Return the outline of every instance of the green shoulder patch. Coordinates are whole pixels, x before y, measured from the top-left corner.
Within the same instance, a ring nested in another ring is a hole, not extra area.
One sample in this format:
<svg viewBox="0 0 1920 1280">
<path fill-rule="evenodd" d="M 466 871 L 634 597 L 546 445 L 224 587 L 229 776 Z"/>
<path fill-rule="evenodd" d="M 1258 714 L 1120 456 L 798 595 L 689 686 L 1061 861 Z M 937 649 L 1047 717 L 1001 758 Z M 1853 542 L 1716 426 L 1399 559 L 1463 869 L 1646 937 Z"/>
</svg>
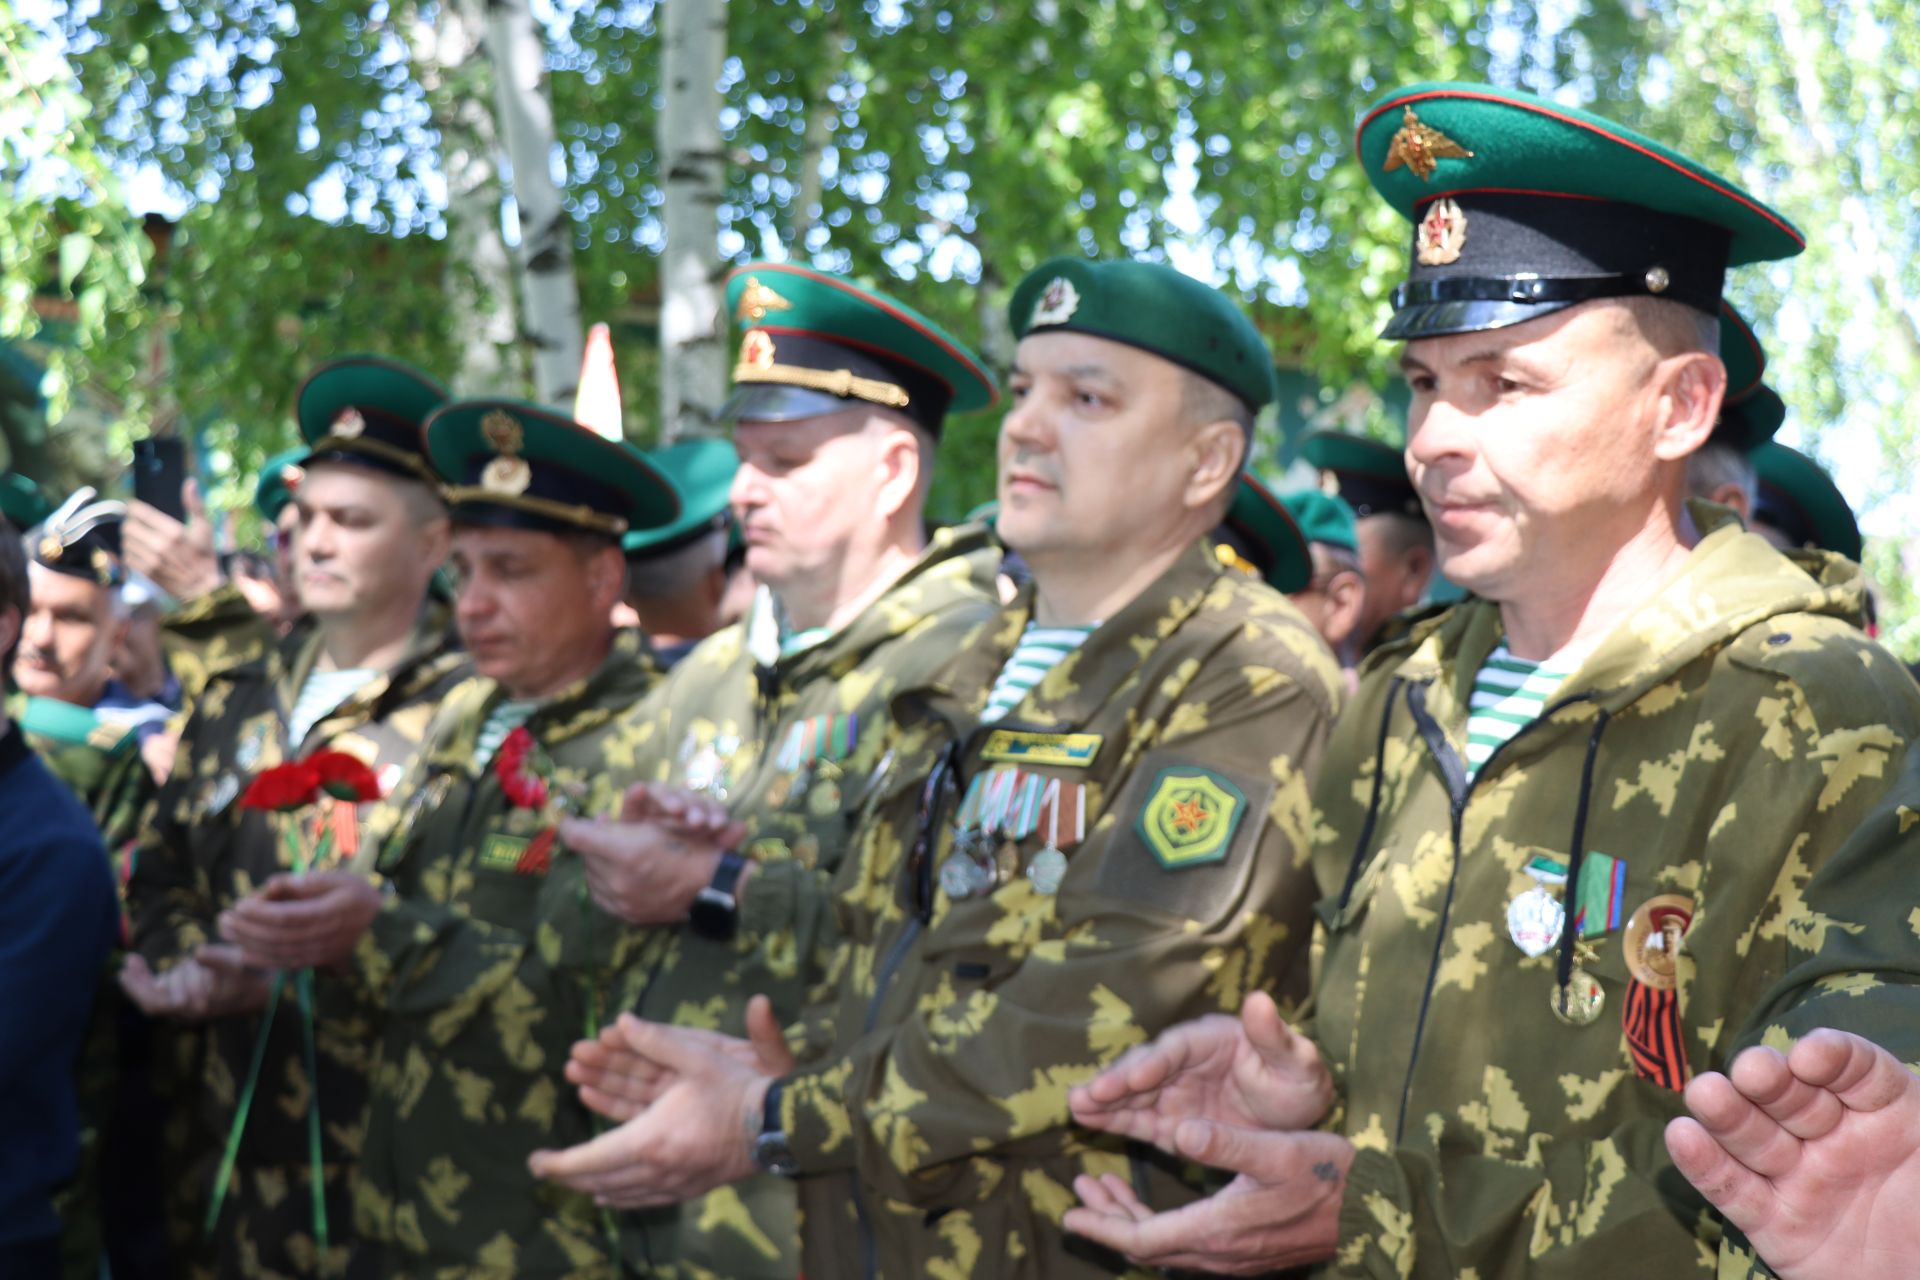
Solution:
<svg viewBox="0 0 1920 1280">
<path fill-rule="evenodd" d="M 1247 806 L 1245 795 L 1237 786 L 1211 771 L 1191 766 L 1173 766 L 1161 770 L 1135 820 L 1136 832 L 1166 871 L 1223 861 Z"/>
</svg>

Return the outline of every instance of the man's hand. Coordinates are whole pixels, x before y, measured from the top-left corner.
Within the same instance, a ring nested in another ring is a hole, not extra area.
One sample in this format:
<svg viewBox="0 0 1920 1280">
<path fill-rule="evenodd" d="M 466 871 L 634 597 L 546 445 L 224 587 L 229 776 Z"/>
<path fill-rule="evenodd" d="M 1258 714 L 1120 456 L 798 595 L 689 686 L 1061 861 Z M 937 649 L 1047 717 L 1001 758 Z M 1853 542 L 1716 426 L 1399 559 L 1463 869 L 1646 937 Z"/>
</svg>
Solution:
<svg viewBox="0 0 1920 1280">
<path fill-rule="evenodd" d="M 630 1120 L 651 1105 L 676 1077 L 674 1073 L 629 1048 L 627 1024 L 639 1021 L 626 1015 L 603 1029 L 598 1039 L 576 1042 L 565 1070 L 566 1079 L 577 1087 L 582 1102 L 594 1112 L 620 1123 Z M 680 1027 L 679 1032 L 760 1072 L 776 1078 L 793 1070 L 794 1058 L 773 1015 L 770 1000 L 758 994 L 747 1004 L 746 1021 L 749 1038 L 745 1040 L 711 1031 Z"/>
<path fill-rule="evenodd" d="M 1257 991 L 1244 1001 L 1241 1019 L 1216 1014 L 1174 1027 L 1149 1044 L 1129 1050 L 1093 1080 L 1070 1091 L 1069 1105 L 1076 1122 L 1171 1150 L 1176 1129 L 1184 1120 L 1195 1119 L 1258 1130 L 1308 1129 L 1324 1115 L 1333 1097 L 1332 1081 L 1314 1044 L 1285 1026 L 1271 997 Z"/>
<path fill-rule="evenodd" d="M 1356 1151 L 1339 1135 L 1316 1132 L 1266 1132 L 1191 1119 L 1178 1124 L 1170 1150 L 1203 1164 L 1239 1174 L 1219 1193 L 1181 1208 L 1156 1214 L 1142 1203 L 1126 1180 L 1114 1175 L 1077 1177 L 1074 1188 L 1084 1204 L 1065 1213 L 1063 1227 L 1123 1254 L 1142 1267 L 1190 1269 L 1229 1275 L 1255 1274 L 1324 1260 L 1334 1255 L 1346 1175 Z"/>
<path fill-rule="evenodd" d="M 124 557 L 129 567 L 147 577 L 182 602 L 216 589 L 223 581 L 214 547 L 213 532 L 195 481 L 188 479 L 182 486 L 182 499 L 188 518 L 185 524 L 139 500 L 130 501 L 121 534 Z"/>
<path fill-rule="evenodd" d="M 560 823 L 559 834 L 566 847 L 580 855 L 591 896 L 603 910 L 633 925 L 671 924 L 684 920 L 700 890 L 710 883 L 723 853 L 744 837 L 746 829 L 711 798 L 677 788 L 641 783 L 626 792 L 619 821 L 569 819 Z"/>
<path fill-rule="evenodd" d="M 198 1021 L 255 1012 L 265 1007 L 270 992 L 271 976 L 248 965 L 237 947 L 208 943 L 161 975 L 155 975 L 142 955 L 129 955 L 119 975 L 119 984 L 128 997 L 149 1016 Z"/>
<path fill-rule="evenodd" d="M 346 960 L 381 908 L 382 892 L 360 874 L 344 870 L 328 870 L 301 874 L 280 873 L 272 877 L 258 891 L 230 907 L 219 918 L 219 933 L 242 949 L 249 963 L 269 968 L 294 969 L 334 965 Z"/>
<path fill-rule="evenodd" d="M 143 762 L 156 785 L 164 785 L 170 775 L 176 759 L 181 735 L 180 729 L 169 729 L 148 735 L 140 741 L 139 748 Z"/>
<path fill-rule="evenodd" d="M 643 1064 L 648 1080 L 632 1118 L 595 1139 L 560 1152 L 537 1151 L 528 1158 L 531 1173 L 593 1196 L 598 1204 L 620 1208 L 652 1207 L 681 1202 L 755 1173 L 749 1142 L 759 1130 L 765 1091 L 775 1076 L 746 1060 L 740 1052 L 714 1043 L 727 1038 L 623 1015 L 615 1025 L 626 1051 Z"/>
<path fill-rule="evenodd" d="M 1684 1097 L 1694 1117 L 1674 1119 L 1666 1130 L 1667 1147 L 1680 1171 L 1739 1230 L 1783 1280 L 1890 1280 L 1913 1275 L 1920 1255 L 1920 1219 L 1913 1210 L 1920 1197 L 1920 1079 L 1885 1050 L 1853 1034 L 1823 1028 L 1802 1039 L 1787 1056 L 1768 1048 L 1750 1048 L 1736 1058 L 1727 1074 L 1705 1073 L 1688 1084 Z"/>
</svg>

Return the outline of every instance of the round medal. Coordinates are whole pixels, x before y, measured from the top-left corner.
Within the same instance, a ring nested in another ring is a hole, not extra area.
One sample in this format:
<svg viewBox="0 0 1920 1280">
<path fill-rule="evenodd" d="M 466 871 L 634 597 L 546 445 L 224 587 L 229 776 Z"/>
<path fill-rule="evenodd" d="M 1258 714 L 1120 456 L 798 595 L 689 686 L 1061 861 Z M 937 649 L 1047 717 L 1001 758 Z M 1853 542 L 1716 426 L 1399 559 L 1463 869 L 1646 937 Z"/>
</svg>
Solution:
<svg viewBox="0 0 1920 1280">
<path fill-rule="evenodd" d="M 836 781 L 831 778 L 822 778 L 807 790 L 807 805 L 810 812 L 815 818 L 824 819 L 830 817 L 839 812 L 842 802 L 841 790 Z"/>
<path fill-rule="evenodd" d="M 1634 911 L 1625 928 L 1622 944 L 1624 958 L 1632 976 L 1645 985 L 1656 990 L 1671 990 L 1676 986 L 1679 951 L 1692 919 L 1694 903 L 1690 897 L 1669 894 L 1653 897 Z"/>
<path fill-rule="evenodd" d="M 1577 967 L 1572 970 L 1566 987 L 1556 985 L 1550 993 L 1550 1007 L 1557 1018 L 1570 1025 L 1581 1026 L 1590 1025 L 1599 1018 L 1605 1003 L 1605 993 L 1598 980 Z"/>
<path fill-rule="evenodd" d="M 1067 870 L 1067 859 L 1059 849 L 1049 846 L 1037 852 L 1030 861 L 1025 874 L 1039 893 L 1050 896 L 1057 892 Z"/>
<path fill-rule="evenodd" d="M 1528 956 L 1539 956 L 1552 948 L 1559 939 L 1564 926 L 1565 912 L 1560 901 L 1537 885 L 1512 899 L 1506 911 L 1510 938 Z"/>
<path fill-rule="evenodd" d="M 939 879 L 942 890 L 952 899 L 963 900 L 974 895 L 975 868 L 971 860 L 957 852 L 949 855 L 940 865 Z"/>
</svg>

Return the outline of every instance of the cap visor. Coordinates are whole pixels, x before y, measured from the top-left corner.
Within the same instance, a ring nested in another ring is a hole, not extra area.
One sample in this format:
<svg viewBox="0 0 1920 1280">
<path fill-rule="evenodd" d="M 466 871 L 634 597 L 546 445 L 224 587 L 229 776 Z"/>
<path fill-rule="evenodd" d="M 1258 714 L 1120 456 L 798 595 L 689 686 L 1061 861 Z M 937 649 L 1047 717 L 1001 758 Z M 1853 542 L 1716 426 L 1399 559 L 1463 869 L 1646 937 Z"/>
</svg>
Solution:
<svg viewBox="0 0 1920 1280">
<path fill-rule="evenodd" d="M 1401 341 L 1499 329 L 1537 319 L 1575 305 L 1572 301 L 1522 303 L 1500 300 L 1457 300 L 1413 304 L 1396 311 L 1379 334 L 1382 340 Z"/>
<path fill-rule="evenodd" d="M 840 398 L 827 393 L 789 385 L 768 383 L 738 386 L 719 414 L 722 421 L 733 423 L 745 421 L 772 422 L 787 422 L 838 413 L 859 402 Z"/>
</svg>

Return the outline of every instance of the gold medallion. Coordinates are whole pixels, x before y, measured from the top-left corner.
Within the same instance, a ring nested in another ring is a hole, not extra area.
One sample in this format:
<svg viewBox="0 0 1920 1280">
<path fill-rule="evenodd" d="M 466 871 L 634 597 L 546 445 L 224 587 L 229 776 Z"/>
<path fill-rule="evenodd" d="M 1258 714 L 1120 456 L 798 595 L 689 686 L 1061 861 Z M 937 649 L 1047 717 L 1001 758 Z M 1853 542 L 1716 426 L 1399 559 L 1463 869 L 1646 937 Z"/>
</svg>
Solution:
<svg viewBox="0 0 1920 1280">
<path fill-rule="evenodd" d="M 761 322 L 770 311 L 784 311 L 792 309 L 792 304 L 773 289 L 763 284 L 757 277 L 749 276 L 737 305 L 736 319 L 742 322 Z"/>
<path fill-rule="evenodd" d="M 1655 990 L 1671 990 L 1676 986 L 1679 951 L 1693 916 L 1694 902 L 1690 897 L 1669 894 L 1653 897 L 1635 910 L 1625 926 L 1622 943 L 1624 959 L 1631 974 L 1638 981 Z"/>
<path fill-rule="evenodd" d="M 1590 1025 L 1600 1017 L 1605 1001 L 1605 993 L 1598 980 L 1579 967 L 1574 967 L 1564 988 L 1556 985 L 1550 993 L 1550 1006 L 1555 1016 L 1565 1023 L 1576 1026 Z"/>
<path fill-rule="evenodd" d="M 1062 324 L 1072 317 L 1079 305 L 1080 297 L 1073 283 L 1063 276 L 1051 281 L 1036 304 L 1029 320 L 1029 329 Z"/>
<path fill-rule="evenodd" d="M 1416 256 L 1420 264 L 1428 266 L 1448 265 L 1457 261 L 1463 251 L 1467 227 L 1466 215 L 1451 198 L 1442 198 L 1432 202 L 1418 224 L 1416 234 Z"/>
<path fill-rule="evenodd" d="M 489 461 L 481 473 L 480 486 L 488 492 L 511 496 L 524 493 L 531 483 L 531 468 L 525 459 L 514 456 L 498 456 Z"/>
<path fill-rule="evenodd" d="M 518 454 L 522 449 L 524 441 L 524 429 L 518 420 L 504 411 L 496 409 L 489 412 L 481 420 L 480 427 L 483 436 L 492 450 L 499 454 Z"/>
<path fill-rule="evenodd" d="M 1421 122 L 1412 108 L 1404 109 L 1402 124 L 1393 136 L 1382 169 L 1388 173 L 1404 165 L 1424 182 L 1429 180 L 1440 158 L 1472 158 L 1474 154 L 1439 131 Z"/>
<path fill-rule="evenodd" d="M 763 330 L 755 329 L 747 332 L 742 341 L 738 363 L 740 368 L 758 371 L 770 370 L 775 364 L 775 347 L 772 337 Z"/>
</svg>

